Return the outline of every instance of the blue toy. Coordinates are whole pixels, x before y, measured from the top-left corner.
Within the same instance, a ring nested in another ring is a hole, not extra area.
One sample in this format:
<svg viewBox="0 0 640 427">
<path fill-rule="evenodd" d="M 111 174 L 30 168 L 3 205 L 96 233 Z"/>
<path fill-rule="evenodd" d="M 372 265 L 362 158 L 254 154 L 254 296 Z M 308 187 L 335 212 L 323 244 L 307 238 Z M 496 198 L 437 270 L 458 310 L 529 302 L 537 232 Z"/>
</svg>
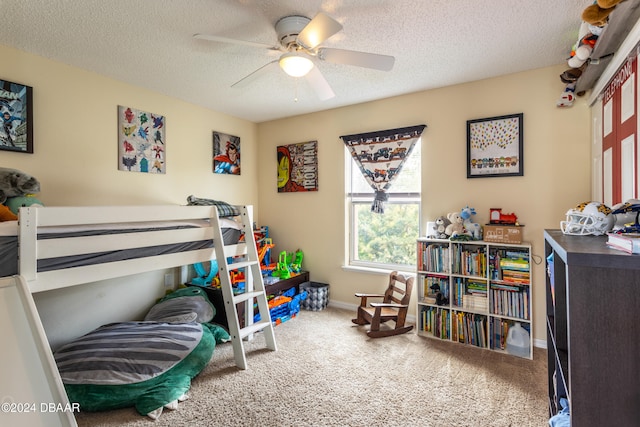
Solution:
<svg viewBox="0 0 640 427">
<path fill-rule="evenodd" d="M 197 263 L 193 265 L 195 271 L 198 277 L 192 279 L 192 283 L 196 285 L 203 286 L 210 286 L 215 279 L 216 274 L 217 274 L 219 269 L 218 264 L 216 260 L 210 260 L 210 266 L 209 273 L 207 273 L 202 263 Z"/>
</svg>

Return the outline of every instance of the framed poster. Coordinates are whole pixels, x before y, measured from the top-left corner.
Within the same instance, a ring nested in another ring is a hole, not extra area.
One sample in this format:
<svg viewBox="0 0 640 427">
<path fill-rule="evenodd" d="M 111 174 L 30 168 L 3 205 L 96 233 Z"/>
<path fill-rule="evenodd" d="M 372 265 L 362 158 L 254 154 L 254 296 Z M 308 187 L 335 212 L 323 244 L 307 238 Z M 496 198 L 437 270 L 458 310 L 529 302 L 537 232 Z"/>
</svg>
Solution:
<svg viewBox="0 0 640 427">
<path fill-rule="evenodd" d="M 0 129 L 0 150 L 13 151 L 27 153 L 33 153 L 33 124 L 32 87 L 4 80 L 0 80 L 0 117 L 2 117 L 2 126 Z"/>
<path fill-rule="evenodd" d="M 280 146 L 277 147 L 277 188 L 279 193 L 288 192 L 301 192 L 318 191 L 318 156 L 317 141 L 311 141 L 307 142 Z"/>
<path fill-rule="evenodd" d="M 515 114 L 467 121 L 467 178 L 511 176 L 523 176 L 523 113 Z"/>
<path fill-rule="evenodd" d="M 213 134 L 213 173 L 240 175 L 241 173 L 240 150 L 240 137 L 230 135 L 214 131 Z"/>
<path fill-rule="evenodd" d="M 118 146 L 119 170 L 134 172 L 166 174 L 165 131 L 165 117 L 155 114 L 128 107 L 118 106 Z"/>
</svg>

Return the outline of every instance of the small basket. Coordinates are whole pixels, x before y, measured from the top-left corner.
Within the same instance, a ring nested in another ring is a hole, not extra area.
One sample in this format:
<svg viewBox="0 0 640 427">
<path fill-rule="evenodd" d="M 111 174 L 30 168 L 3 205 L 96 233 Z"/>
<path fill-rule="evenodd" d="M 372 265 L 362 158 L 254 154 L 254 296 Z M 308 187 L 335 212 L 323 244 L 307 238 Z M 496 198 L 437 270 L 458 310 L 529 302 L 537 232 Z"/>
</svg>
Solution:
<svg viewBox="0 0 640 427">
<path fill-rule="evenodd" d="M 301 307 L 306 310 L 315 311 L 320 311 L 327 307 L 329 300 L 329 285 L 324 283 L 314 282 L 305 282 L 300 285 L 300 292 L 307 291 L 307 298 L 301 301 Z"/>
</svg>

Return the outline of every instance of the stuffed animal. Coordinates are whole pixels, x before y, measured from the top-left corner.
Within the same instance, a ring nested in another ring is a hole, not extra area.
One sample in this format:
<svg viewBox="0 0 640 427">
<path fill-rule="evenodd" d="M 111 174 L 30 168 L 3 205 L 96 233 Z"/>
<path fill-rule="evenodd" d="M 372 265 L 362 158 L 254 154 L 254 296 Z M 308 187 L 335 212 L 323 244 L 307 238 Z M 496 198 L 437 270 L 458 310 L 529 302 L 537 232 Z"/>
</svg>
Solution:
<svg viewBox="0 0 640 427">
<path fill-rule="evenodd" d="M 43 203 L 32 194 L 28 194 L 23 196 L 11 197 L 7 199 L 5 204 L 15 215 L 19 215 L 19 209 L 22 207 L 30 207 L 28 206 L 39 207 L 44 206 Z"/>
<path fill-rule="evenodd" d="M 572 106 L 575 99 L 575 82 L 567 85 L 566 86 L 564 91 L 561 95 L 559 99 L 556 103 L 556 106 L 560 108 L 567 108 Z"/>
<path fill-rule="evenodd" d="M 447 214 L 447 218 L 451 223 L 447 226 L 445 230 L 445 234 L 451 237 L 454 237 L 459 234 L 464 234 L 464 230 L 463 221 L 464 221 L 459 212 L 452 212 Z"/>
<path fill-rule="evenodd" d="M 468 235 L 472 238 L 476 240 L 482 240 L 482 230 L 481 226 L 477 223 L 472 222 L 472 218 L 476 213 L 475 209 L 467 206 L 461 210 L 460 217 L 463 219 L 464 233 Z"/>
<path fill-rule="evenodd" d="M 610 14 L 616 6 L 619 3 L 624 0 L 598 0 L 583 10 L 582 19 L 589 24 L 601 27 L 605 26 L 608 22 L 608 18 Z"/>
<path fill-rule="evenodd" d="M 0 205 L 0 222 L 17 220 L 18 218 L 8 207 L 4 205 Z"/>
<path fill-rule="evenodd" d="M 571 56 L 567 64 L 572 68 L 579 68 L 583 66 L 590 57 L 598 38 L 598 36 L 590 32 L 590 25 L 586 22 L 582 22 L 579 31 L 578 39 L 572 49 Z"/>
<path fill-rule="evenodd" d="M 447 227 L 451 224 L 450 220 L 444 216 L 440 216 L 435 220 L 435 224 L 432 231 L 432 235 L 436 238 L 442 239 L 446 239 L 450 237 L 446 232 Z"/>
<path fill-rule="evenodd" d="M 40 184 L 37 179 L 25 173 L 15 169 L 0 167 L 0 203 L 4 203 L 7 199 L 9 197 L 21 196 L 27 194 L 40 192 Z"/>
</svg>

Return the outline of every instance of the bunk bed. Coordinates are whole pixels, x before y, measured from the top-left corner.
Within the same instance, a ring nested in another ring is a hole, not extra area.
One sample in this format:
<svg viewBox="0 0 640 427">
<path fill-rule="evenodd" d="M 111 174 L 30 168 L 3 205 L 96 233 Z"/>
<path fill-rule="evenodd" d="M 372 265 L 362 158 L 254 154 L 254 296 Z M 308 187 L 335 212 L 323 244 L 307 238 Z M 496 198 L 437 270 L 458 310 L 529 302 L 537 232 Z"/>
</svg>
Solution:
<svg viewBox="0 0 640 427">
<path fill-rule="evenodd" d="M 246 216 L 240 224 L 235 220 L 240 211 L 239 207 L 197 206 L 164 206 L 41 207 L 21 208 L 17 228 L 17 244 L 11 241 L 13 237 L 9 232 L 9 246 L 2 246 L 6 251 L 17 245 L 19 278 L 28 294 L 64 288 L 151 271 L 179 267 L 183 267 L 183 278 L 186 273 L 184 267 L 196 263 L 208 261 L 216 257 L 214 239 L 216 235 L 223 236 L 225 258 L 246 254 L 247 247 L 242 238 L 246 224 L 251 224 L 251 205 L 241 211 Z M 49 360 L 54 356 L 49 352 Z"/>
</svg>

